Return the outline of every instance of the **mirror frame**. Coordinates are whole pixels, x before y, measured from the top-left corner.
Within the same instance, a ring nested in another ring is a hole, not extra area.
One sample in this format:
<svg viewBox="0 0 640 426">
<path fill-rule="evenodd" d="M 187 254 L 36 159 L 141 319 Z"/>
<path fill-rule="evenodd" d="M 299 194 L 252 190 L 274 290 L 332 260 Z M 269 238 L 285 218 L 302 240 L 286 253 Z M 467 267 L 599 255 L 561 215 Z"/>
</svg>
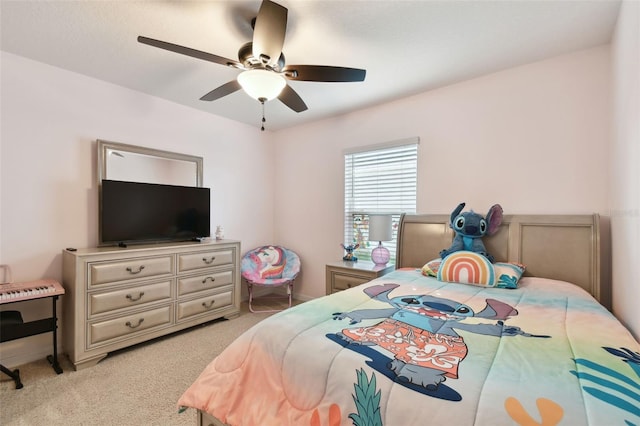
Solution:
<svg viewBox="0 0 640 426">
<path fill-rule="evenodd" d="M 97 140 L 98 168 L 98 185 L 100 186 L 103 179 L 111 179 L 107 174 L 108 149 L 139 154 L 166 159 L 171 159 L 192 162 L 196 165 L 196 187 L 203 187 L 203 158 L 201 157 L 161 150 L 132 145 L 113 142 L 102 140 Z"/>
</svg>

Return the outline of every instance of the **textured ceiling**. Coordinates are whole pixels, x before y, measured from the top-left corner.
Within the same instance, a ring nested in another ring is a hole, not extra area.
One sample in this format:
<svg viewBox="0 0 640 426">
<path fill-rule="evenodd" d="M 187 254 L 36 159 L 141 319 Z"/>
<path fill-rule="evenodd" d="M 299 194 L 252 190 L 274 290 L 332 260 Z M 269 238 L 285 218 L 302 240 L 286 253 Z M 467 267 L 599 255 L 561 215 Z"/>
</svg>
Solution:
<svg viewBox="0 0 640 426">
<path fill-rule="evenodd" d="M 620 2 L 616 0 L 586 1 L 510 0 L 498 1 L 309 1 L 282 0 L 277 2 L 289 9 L 287 33 L 283 50 L 288 64 L 332 65 L 367 69 L 366 81 L 359 83 L 341 83 L 289 82 L 310 108 L 302 113 L 295 113 L 277 100 L 266 103 L 267 129 L 276 130 L 386 102 L 499 70 L 610 42 L 614 30 Z M 140 44 L 135 39 L 141 35 L 236 59 L 238 48 L 253 37 L 250 22 L 260 8 L 260 1 L 0 1 L 2 50 L 255 126 L 260 127 L 261 105 L 241 91 L 212 102 L 199 101 L 201 96 L 236 77 L 239 72 L 231 68 Z"/>
</svg>

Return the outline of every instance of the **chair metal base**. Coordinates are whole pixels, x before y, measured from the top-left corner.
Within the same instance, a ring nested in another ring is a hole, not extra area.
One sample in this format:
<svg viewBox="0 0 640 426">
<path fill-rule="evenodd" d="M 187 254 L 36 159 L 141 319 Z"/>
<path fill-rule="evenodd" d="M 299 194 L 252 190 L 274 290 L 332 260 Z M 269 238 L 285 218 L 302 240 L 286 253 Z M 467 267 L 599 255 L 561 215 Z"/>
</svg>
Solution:
<svg viewBox="0 0 640 426">
<path fill-rule="evenodd" d="M 253 309 L 252 304 L 254 299 L 253 292 L 253 287 L 254 285 L 262 287 L 267 287 L 256 283 L 247 281 L 248 292 L 249 296 L 249 309 L 252 313 L 273 312 L 279 312 L 287 309 L 292 306 L 292 299 L 293 281 L 289 281 L 288 283 L 280 285 L 281 286 L 286 285 L 287 289 L 287 296 L 273 295 L 261 296 L 255 299 L 267 299 L 271 298 L 276 299 L 288 298 L 288 306 L 282 309 L 269 309 L 259 310 Z"/>
</svg>

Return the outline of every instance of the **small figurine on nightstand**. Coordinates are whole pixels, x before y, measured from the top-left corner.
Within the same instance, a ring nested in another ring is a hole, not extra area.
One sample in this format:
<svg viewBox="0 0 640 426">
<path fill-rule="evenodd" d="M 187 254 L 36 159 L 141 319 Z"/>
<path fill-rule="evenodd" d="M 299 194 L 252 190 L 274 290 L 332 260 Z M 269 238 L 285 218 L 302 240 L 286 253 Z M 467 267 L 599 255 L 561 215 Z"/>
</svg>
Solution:
<svg viewBox="0 0 640 426">
<path fill-rule="evenodd" d="M 357 257 L 353 256 L 353 251 L 358 248 L 359 248 L 360 244 L 352 244 L 345 246 L 345 245 L 341 243 L 341 247 L 346 251 L 346 253 L 343 258 L 344 261 L 357 261 Z"/>
<path fill-rule="evenodd" d="M 224 238 L 224 230 L 223 226 L 219 225 L 218 224 L 215 234 L 216 240 L 223 240 Z"/>
</svg>

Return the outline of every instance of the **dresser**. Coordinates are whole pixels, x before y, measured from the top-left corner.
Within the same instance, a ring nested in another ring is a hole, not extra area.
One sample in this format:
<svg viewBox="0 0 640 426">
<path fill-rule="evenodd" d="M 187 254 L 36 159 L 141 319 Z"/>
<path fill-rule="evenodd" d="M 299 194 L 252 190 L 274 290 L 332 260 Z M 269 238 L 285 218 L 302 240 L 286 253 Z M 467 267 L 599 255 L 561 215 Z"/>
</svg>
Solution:
<svg viewBox="0 0 640 426">
<path fill-rule="evenodd" d="M 377 265 L 371 262 L 363 261 L 342 261 L 326 264 L 326 294 L 331 294 L 335 292 L 348 289 L 370 281 L 395 270 L 395 265 L 391 264 L 383 265 Z"/>
<path fill-rule="evenodd" d="M 64 349 L 76 370 L 94 365 L 113 351 L 222 317 L 231 318 L 240 314 L 240 242 L 231 240 L 206 242 L 141 245 L 126 247 L 104 247 L 63 251 L 63 283 L 65 290 L 62 329 Z"/>
</svg>

